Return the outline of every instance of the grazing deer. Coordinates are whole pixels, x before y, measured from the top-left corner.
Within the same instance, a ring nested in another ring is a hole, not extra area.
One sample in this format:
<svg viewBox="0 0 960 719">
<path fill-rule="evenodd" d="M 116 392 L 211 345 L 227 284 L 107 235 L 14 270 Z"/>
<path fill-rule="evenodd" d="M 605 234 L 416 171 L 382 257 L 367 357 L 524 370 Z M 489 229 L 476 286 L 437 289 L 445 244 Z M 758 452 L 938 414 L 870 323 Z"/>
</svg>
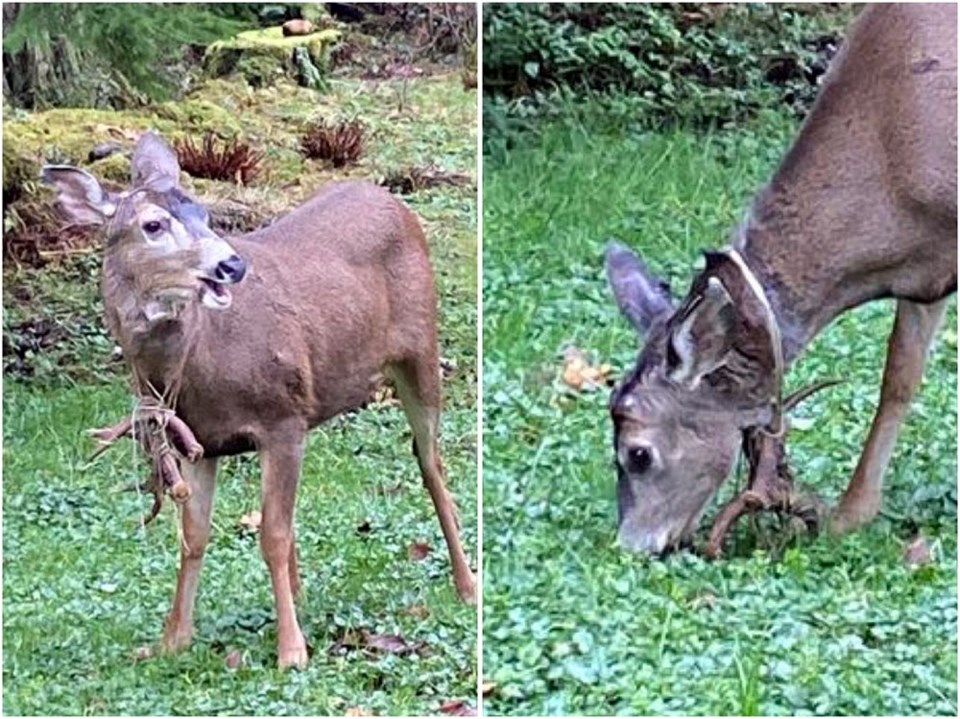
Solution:
<svg viewBox="0 0 960 719">
<path fill-rule="evenodd" d="M 60 206 L 74 223 L 102 224 L 105 243 L 102 283 L 107 322 L 134 374 L 135 390 L 144 396 L 156 392 L 197 435 L 205 457 L 182 468 L 193 493 L 183 505 L 181 563 L 172 609 L 166 621 L 162 644 L 167 651 L 184 648 L 191 642 L 194 600 L 210 528 L 218 457 L 257 450 L 262 468 L 261 548 L 270 573 L 276 602 L 280 667 L 305 665 L 308 651 L 295 613 L 294 600 L 300 584 L 293 526 L 294 509 L 307 431 L 322 422 L 365 403 L 382 372 L 393 379 L 412 431 L 420 472 L 435 506 L 450 555 L 456 592 L 467 602 L 475 599 L 475 578 L 459 541 L 456 508 L 446 489 L 437 439 L 441 405 L 435 289 L 426 240 L 415 215 L 386 191 L 365 182 L 332 183 L 299 208 L 258 232 L 225 240 L 210 228 L 207 210 L 180 189 L 178 158 L 158 136 L 148 133 L 140 139 L 132 159 L 132 189 L 117 195 L 107 191 L 89 173 L 73 167 L 46 166 L 42 177 L 56 189 Z"/>
<path fill-rule="evenodd" d="M 896 298 L 897 306 L 877 412 L 853 477 L 831 519 L 831 529 L 840 533 L 866 523 L 880 511 L 882 481 L 900 426 L 920 382 L 927 354 L 949 297 L 957 288 L 957 5 L 911 5 L 869 5 L 854 22 L 807 119 L 771 181 L 756 196 L 731 248 L 706 255 L 706 266 L 679 305 L 675 305 L 666 284 L 654 277 L 633 253 L 615 242 L 607 249 L 607 272 L 619 307 L 646 340 L 634 369 L 622 379 L 610 397 L 618 475 L 619 539 L 626 548 L 658 553 L 679 543 L 695 530 L 706 507 L 732 468 L 743 429 L 759 426 L 781 432 L 781 378 L 785 368 L 829 322 L 845 311 L 877 298 Z"/>
</svg>

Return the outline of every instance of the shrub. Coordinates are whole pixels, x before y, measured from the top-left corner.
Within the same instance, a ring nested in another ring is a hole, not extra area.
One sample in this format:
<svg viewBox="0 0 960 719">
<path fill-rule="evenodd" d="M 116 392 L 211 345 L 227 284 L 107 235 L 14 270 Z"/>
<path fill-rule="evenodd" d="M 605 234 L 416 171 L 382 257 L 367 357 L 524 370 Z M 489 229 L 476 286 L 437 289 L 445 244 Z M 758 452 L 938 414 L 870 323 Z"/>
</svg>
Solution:
<svg viewBox="0 0 960 719">
<path fill-rule="evenodd" d="M 329 124 L 321 119 L 309 127 L 301 139 L 301 150 L 307 158 L 329 161 L 336 169 L 357 162 L 363 152 L 365 139 L 365 126 L 358 120 L 343 121 Z"/>
<path fill-rule="evenodd" d="M 746 4 L 533 4 L 489 4 L 484 6 L 484 138 L 488 148 L 534 126 L 537 119 L 590 99 L 595 106 L 646 126 L 681 125 L 694 128 L 720 127 L 750 117 L 760 108 L 783 102 L 796 114 L 804 114 L 815 96 L 817 81 L 839 43 L 840 33 L 852 14 L 850 6 Z"/>
<path fill-rule="evenodd" d="M 192 139 L 186 138 L 176 141 L 175 148 L 182 169 L 193 177 L 235 182 L 237 184 L 249 184 L 259 174 L 263 153 L 255 150 L 246 142 L 236 138 L 220 143 L 214 133 L 209 132 L 204 137 L 200 146 L 195 145 Z"/>
</svg>

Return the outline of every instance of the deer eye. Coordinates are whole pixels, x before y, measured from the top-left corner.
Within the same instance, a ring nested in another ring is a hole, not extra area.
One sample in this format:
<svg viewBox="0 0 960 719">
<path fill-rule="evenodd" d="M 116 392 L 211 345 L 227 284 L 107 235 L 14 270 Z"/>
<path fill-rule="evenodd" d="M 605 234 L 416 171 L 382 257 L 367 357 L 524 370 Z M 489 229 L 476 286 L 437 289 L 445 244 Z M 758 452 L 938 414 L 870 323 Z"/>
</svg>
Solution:
<svg viewBox="0 0 960 719">
<path fill-rule="evenodd" d="M 629 450 L 627 457 L 628 463 L 628 471 L 632 474 L 640 474 L 649 470 L 653 463 L 653 453 L 650 447 L 643 446 L 639 446 Z"/>
<path fill-rule="evenodd" d="M 156 234 L 161 230 L 163 226 L 161 222 L 155 220 L 146 222 L 142 225 L 142 229 L 148 234 Z"/>
</svg>

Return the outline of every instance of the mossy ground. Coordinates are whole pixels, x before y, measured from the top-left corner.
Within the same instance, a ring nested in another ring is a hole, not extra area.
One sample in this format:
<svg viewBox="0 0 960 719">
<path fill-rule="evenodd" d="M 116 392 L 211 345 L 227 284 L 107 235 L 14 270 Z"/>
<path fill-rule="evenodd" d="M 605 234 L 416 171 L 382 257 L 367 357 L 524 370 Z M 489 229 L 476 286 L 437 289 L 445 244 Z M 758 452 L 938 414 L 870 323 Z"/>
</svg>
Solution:
<svg viewBox="0 0 960 719">
<path fill-rule="evenodd" d="M 312 434 L 299 499 L 297 522 L 306 592 L 299 611 L 314 655 L 307 671 L 277 672 L 273 600 L 255 536 L 239 527 L 240 516 L 259 505 L 258 469 L 252 457 L 232 459 L 223 467 L 212 541 L 201 584 L 195 644 L 185 654 L 134 663 L 131 651 L 158 638 L 173 588 L 177 562 L 176 514 L 169 506 L 144 533 L 135 526 L 144 504 L 135 496 L 112 491 L 138 473 L 130 447 L 117 448 L 90 467 L 84 461 L 91 448 L 82 430 L 113 421 L 130 408 L 124 368 L 110 361 L 112 343 L 103 329 L 97 289 L 98 250 L 57 259 L 42 269 L 4 265 L 4 367 L 14 363 L 13 350 L 43 336 L 24 351 L 4 382 L 4 707 L 7 714 L 339 714 L 358 707 L 380 714 L 432 714 L 445 699 L 473 700 L 476 683 L 476 611 L 454 598 L 442 536 L 409 451 L 409 434 L 398 407 L 377 406 L 335 420 Z M 294 207 L 328 181 L 349 177 L 375 180 L 395 166 L 432 163 L 475 177 L 476 94 L 464 91 L 458 74 L 451 73 L 408 82 L 334 79 L 325 95 L 287 83 L 255 90 L 233 79 L 210 80 L 182 101 L 132 111 L 58 110 L 35 114 L 6 112 L 4 144 L 39 165 L 49 160 L 84 164 L 89 149 L 100 142 L 118 141 L 129 151 L 140 131 L 153 127 L 169 139 L 206 132 L 239 133 L 266 152 L 262 177 L 250 187 L 183 177 L 185 187 L 204 203 L 240 202 L 263 219 Z M 445 186 L 404 197 L 424 222 L 436 271 L 441 307 L 441 354 L 457 365 L 447 382 L 442 441 L 451 488 L 458 501 L 468 555 L 476 558 L 476 190 Z M 371 129 L 367 152 L 355 166 L 338 171 L 301 158 L 296 148 L 302 125 L 316 117 L 359 116 Z M 332 649 L 345 629 L 362 627 L 426 643 L 423 656 L 340 654 Z M 128 159 L 120 155 L 87 168 L 118 181 L 127 177 Z M 406 554 L 410 543 L 423 541 L 432 549 L 426 561 L 412 562 Z M 243 654 L 242 669 L 227 669 L 224 656 L 233 649 Z M 369 521 L 370 533 L 355 531 Z"/>
</svg>

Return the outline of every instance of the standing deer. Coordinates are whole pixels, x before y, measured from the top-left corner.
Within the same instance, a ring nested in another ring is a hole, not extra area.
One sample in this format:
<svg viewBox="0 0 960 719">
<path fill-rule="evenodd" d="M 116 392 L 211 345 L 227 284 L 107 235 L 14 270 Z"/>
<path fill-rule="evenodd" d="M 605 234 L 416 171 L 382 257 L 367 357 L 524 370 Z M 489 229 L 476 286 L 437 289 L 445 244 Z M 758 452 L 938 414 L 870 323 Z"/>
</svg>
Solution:
<svg viewBox="0 0 960 719">
<path fill-rule="evenodd" d="M 646 340 L 634 369 L 615 387 L 610 400 L 618 475 L 619 540 L 627 548 L 658 554 L 692 534 L 712 497 L 732 469 L 743 429 L 761 426 L 774 433 L 783 430 L 780 399 L 783 370 L 826 325 L 845 311 L 880 297 L 897 299 L 896 320 L 889 342 L 879 406 L 854 475 L 830 521 L 832 531 L 844 532 L 870 521 L 880 510 L 882 482 L 900 427 L 919 384 L 928 352 L 949 297 L 957 288 L 957 5 L 869 5 L 850 27 L 845 44 L 828 72 L 816 103 L 771 181 L 757 194 L 731 248 L 706 255 L 706 266 L 677 307 L 666 284 L 654 277 L 633 253 L 615 242 L 606 250 L 607 273 L 620 309 Z"/>
<path fill-rule="evenodd" d="M 456 508 L 446 489 L 437 439 L 441 404 L 435 289 L 426 240 L 415 215 L 383 189 L 361 182 L 332 183 L 299 208 L 264 229 L 226 241 L 210 229 L 207 210 L 180 190 L 178 158 L 159 137 L 148 132 L 140 139 L 132 159 L 132 189 L 117 195 L 107 191 L 89 173 L 73 167 L 46 166 L 42 177 L 56 188 L 60 207 L 74 223 L 101 224 L 106 245 L 101 283 L 107 322 L 132 370 L 137 393 L 159 395 L 195 433 L 205 457 L 182 468 L 192 494 L 183 505 L 181 559 L 175 596 L 161 641 L 165 650 L 178 650 L 190 644 L 198 579 L 210 530 L 218 457 L 257 450 L 262 471 L 261 549 L 271 576 L 277 611 L 279 666 L 305 666 L 308 652 L 293 606 L 300 584 L 293 525 L 295 501 L 307 431 L 319 423 L 365 403 L 382 372 L 393 379 L 410 425 L 421 475 L 435 506 L 450 555 L 456 589 L 463 601 L 475 600 L 475 579 L 459 541 Z"/>
</svg>

